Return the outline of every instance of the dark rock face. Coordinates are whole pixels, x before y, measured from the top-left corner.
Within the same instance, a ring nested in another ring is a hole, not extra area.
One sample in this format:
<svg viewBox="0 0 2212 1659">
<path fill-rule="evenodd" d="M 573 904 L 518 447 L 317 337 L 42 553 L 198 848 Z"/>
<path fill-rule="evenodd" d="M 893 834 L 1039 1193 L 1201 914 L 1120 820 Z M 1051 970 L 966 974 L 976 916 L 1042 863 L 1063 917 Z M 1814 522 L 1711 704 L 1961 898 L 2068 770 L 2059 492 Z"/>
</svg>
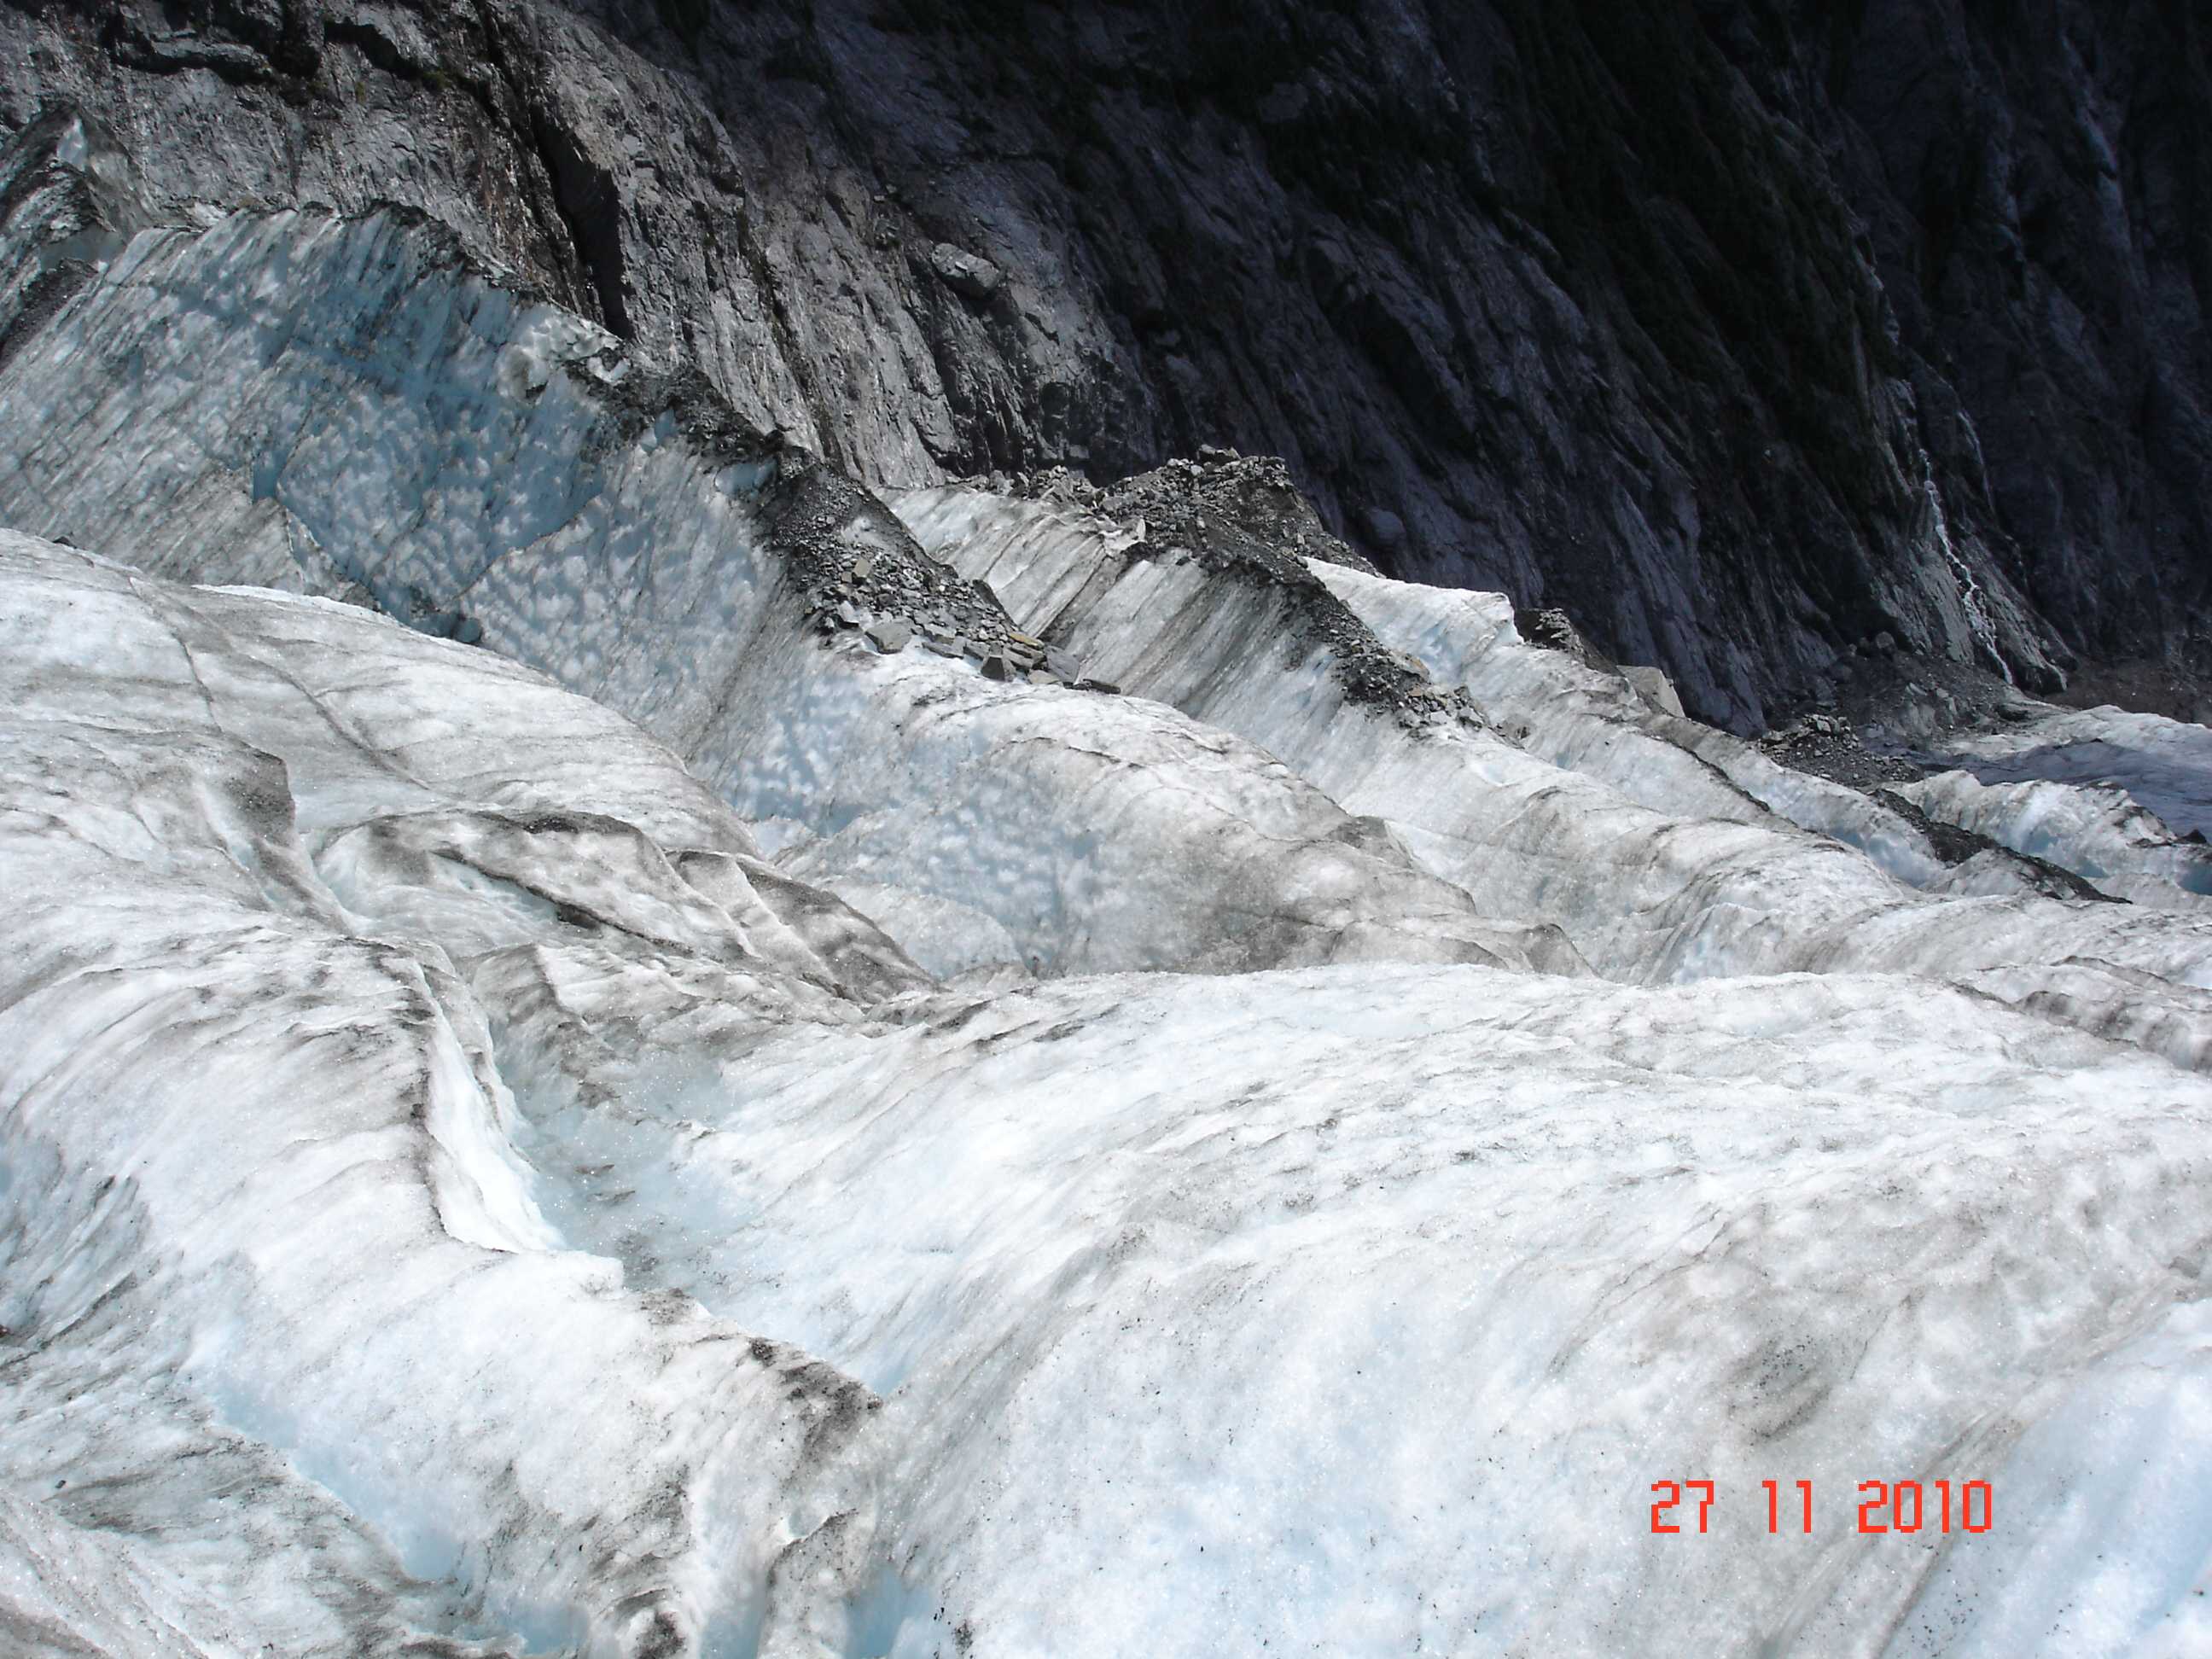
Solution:
<svg viewBox="0 0 2212 1659">
<path fill-rule="evenodd" d="M 1822 72 L 1836 88 L 1830 125 L 1847 195 L 1864 215 L 1918 388 L 1923 431 L 1959 531 L 1987 541 L 2021 591 L 2073 651 L 2098 662 L 2172 655 L 2199 673 L 2204 669 L 2206 586 L 2212 572 L 2212 18 L 2186 3 L 2094 5 L 2018 0 L 1952 8 L 1879 0 Z"/>
<path fill-rule="evenodd" d="M 2203 670 L 2212 447 L 2212 84 L 2203 21 L 2184 0 L 1877 0 L 1616 6 L 1585 0 L 1019 7 L 1004 0 L 410 5 L 393 0 L 102 0 L 83 6 L 0 3 L 0 123 L 19 127 L 53 99 L 78 99 L 114 127 L 155 197 L 412 203 L 453 225 L 469 245 L 670 362 L 688 357 L 738 409 L 874 485 L 1068 464 L 1103 483 L 1216 441 L 1282 457 L 1333 532 L 1397 575 L 1507 589 L 1523 605 L 1558 606 L 1607 655 L 1666 668 L 1692 712 L 1747 729 L 1831 690 L 1841 655 L 1879 634 L 2051 690 L 2075 665 L 2147 658 Z"/>
</svg>

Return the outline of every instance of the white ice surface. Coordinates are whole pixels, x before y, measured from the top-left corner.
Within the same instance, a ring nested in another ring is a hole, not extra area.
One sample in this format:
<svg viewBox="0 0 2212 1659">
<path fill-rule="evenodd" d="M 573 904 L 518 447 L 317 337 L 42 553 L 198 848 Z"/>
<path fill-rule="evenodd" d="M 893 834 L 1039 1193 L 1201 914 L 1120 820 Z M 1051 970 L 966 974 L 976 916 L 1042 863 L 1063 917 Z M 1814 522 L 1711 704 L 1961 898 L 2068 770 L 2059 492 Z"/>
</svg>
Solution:
<svg viewBox="0 0 2212 1659">
<path fill-rule="evenodd" d="M 2069 959 L 2115 969 L 2107 978 L 2055 977 L 2036 1006 L 2112 1036 L 2131 1031 L 2185 1064 L 2212 1055 L 2212 922 L 2203 917 L 2021 895 L 2010 868 L 1984 860 L 1957 892 L 1917 890 L 1883 866 L 1905 856 L 1902 842 L 1877 859 L 1758 805 L 1701 752 L 1716 739 L 1747 779 L 1802 815 L 1846 794 L 1859 803 L 1859 839 L 1879 842 L 1875 815 L 1905 824 L 1854 791 L 1783 769 L 1734 738 L 1647 708 L 1617 680 L 1607 693 L 1572 659 L 1503 637 L 1510 622 L 1500 599 L 1404 585 L 1319 565 L 1315 574 L 1437 676 L 1480 688 L 1495 725 L 1545 722 L 1564 750 L 1548 757 L 1443 710 L 1419 720 L 1352 697 L 1310 622 L 1316 603 L 1276 582 L 1209 574 L 1199 561 L 1133 556 L 1126 534 L 1077 511 L 951 488 L 913 493 L 894 504 L 921 540 L 994 588 L 1026 628 L 1051 638 L 1093 672 L 1255 743 L 1351 811 L 1378 818 L 1437 875 L 1466 890 L 1489 917 L 1556 927 L 1598 973 L 1649 983 L 1796 969 L 1972 975 L 2004 969 L 2018 986 Z M 2118 990 L 2131 975 L 2159 982 L 2154 1000 Z"/>
<path fill-rule="evenodd" d="M 1158 556 L 1073 514 L 951 491 L 900 504 L 916 529 L 1131 697 L 992 684 L 945 659 L 819 646 L 755 509 L 769 478 L 622 404 L 601 336 L 480 279 L 394 220 L 247 214 L 139 236 L 4 365 L 0 511 L 174 573 L 376 593 L 433 626 L 466 613 L 515 665 L 326 601 L 189 588 L 0 534 L 0 1646 L 136 1653 L 785 1655 L 2188 1650 L 2205 1637 L 2208 1202 L 2212 938 L 2200 917 L 2023 897 L 2001 858 L 1927 879 L 1880 816 L 1498 633 L 1495 601 L 1382 584 L 1343 590 L 1425 688 L 1406 714 L 1352 697 L 1302 594 Z M 1997 1522 L 1987 1537 L 1855 1535 L 1858 1480 L 1990 1480 Z M 1718 1480 L 1711 1534 L 1650 1533 L 1652 1480 Z M 1814 1535 L 1767 1537 L 1760 1479 L 1815 1482 Z M 1458 714 L 1449 685 L 1477 685 L 1505 739 Z"/>
<path fill-rule="evenodd" d="M 2113 1652 L 2186 1634 L 2212 1532 L 2199 1500 L 2212 1357 L 2202 1331 L 2212 1084 L 1978 993 L 1905 975 L 1790 975 L 1651 989 L 1456 966 L 1347 966 L 1224 977 L 1076 977 L 1000 993 L 841 996 L 681 889 L 690 854 L 744 857 L 744 832 L 648 738 L 518 669 L 337 606 L 181 589 L 14 538 L 0 543 L 0 869 L 12 898 L 0 960 L 0 1130 L 9 1295 L 0 1346 L 0 1630 L 25 1645 L 58 1625 L 122 1653 L 393 1651 L 408 1631 L 596 1653 L 1039 1654 L 1781 1650 L 1987 1652 Z M 1986 1538 L 1861 1538 L 1849 1529 L 1857 1480 L 1990 1480 L 1997 1525 Z M 1650 1485 L 1667 1477 L 1720 1483 L 1710 1535 L 1652 1536 Z M 1766 1536 L 1761 1479 L 1815 1482 L 1814 1536 Z"/>
<path fill-rule="evenodd" d="M 1939 758 L 1968 770 L 1985 784 L 2039 781 L 2122 787 L 2142 807 L 2178 834 L 2212 834 L 2212 731 L 2203 726 L 2105 706 L 2085 710 L 2055 711 L 2022 724 L 1948 742 Z"/>
<path fill-rule="evenodd" d="M 1492 961 L 1572 971 L 1582 966 L 1552 929 L 1483 918 L 1469 898 L 1267 756 L 1169 709 L 983 681 L 974 669 L 920 651 L 880 659 L 851 643 L 830 651 L 798 626 L 804 600 L 762 541 L 756 505 L 775 466 L 700 455 L 668 413 L 650 421 L 610 395 L 604 336 L 551 307 L 518 300 L 393 217 L 234 214 L 204 232 L 148 231 L 0 369 L 0 398 L 40 415 L 0 471 L 0 521 L 56 533 L 159 573 L 334 592 L 354 581 L 404 620 L 481 626 L 487 644 L 637 720 L 745 816 L 785 821 L 806 878 L 911 893 L 881 918 L 939 962 L 1017 959 L 1047 972 L 1164 967 L 1221 969 L 1338 960 Z M 859 522 L 838 529 L 859 550 L 878 530 Z"/>
<path fill-rule="evenodd" d="M 821 647 L 796 626 L 801 599 L 760 538 L 755 501 L 773 470 L 699 454 L 671 416 L 650 421 L 611 396 L 599 337 L 465 270 L 400 222 L 236 214 L 203 231 L 146 231 L 0 370 L 9 406 L 39 406 L 33 441 L 0 479 L 0 508 L 67 523 L 78 539 L 163 570 L 368 586 L 403 615 L 471 618 L 493 646 L 640 721 L 745 816 L 783 819 L 796 833 L 781 853 L 807 880 L 896 889 L 920 900 L 882 911 L 942 961 L 986 962 L 1004 948 L 1043 973 L 1172 966 L 1217 969 L 1368 959 L 1492 961 L 1651 981 L 1791 968 L 1984 970 L 2076 956 L 2195 988 L 2212 980 L 2212 930 L 2190 918 L 2071 914 L 2031 897 L 1917 895 L 1892 872 L 1926 880 L 1910 825 L 1851 792 L 1785 771 L 1720 733 L 1662 714 L 1559 655 L 1498 639 L 1494 603 L 1366 579 L 1346 590 L 1446 681 L 1497 673 L 1495 721 L 1549 718 L 1550 757 L 1435 711 L 1418 727 L 1346 701 L 1324 645 L 1301 637 L 1285 592 L 1211 578 L 1196 563 L 1127 559 L 1113 537 L 1029 505 L 949 490 L 910 499 L 902 511 L 1039 629 L 1065 611 L 1075 655 L 1170 708 L 985 681 L 917 647 L 893 659 Z M 259 556 L 281 508 L 289 566 Z M 1976 896 L 2009 887 L 2004 867 L 1971 872 Z M 860 546 L 882 532 L 859 521 L 839 531 Z M 2212 1042 L 2212 1015 L 2175 1054 Z M 1869 860 L 1794 818 L 1869 848 Z"/>
<path fill-rule="evenodd" d="M 1415 655 L 1442 684 L 1466 686 L 1497 726 L 1513 732 L 1522 746 L 1562 768 L 1602 780 L 1632 799 L 1665 812 L 1759 822 L 1753 804 L 1801 828 L 1832 836 L 1861 850 L 1882 870 L 1917 887 L 1939 883 L 1945 868 L 1915 825 L 1862 792 L 1779 765 L 1743 739 L 1656 706 L 1619 678 L 1592 668 L 1565 653 L 1530 645 L 1520 638 L 1505 598 L 1389 580 L 1316 560 L 1311 571 L 1385 642 Z"/>
<path fill-rule="evenodd" d="M 1966 771 L 1951 771 L 1897 787 L 1897 792 L 1936 818 L 1981 833 L 2016 851 L 2050 860 L 2087 879 L 2101 890 L 2136 902 L 2168 908 L 2197 908 L 2212 896 L 2212 849 L 2182 840 L 2120 787 L 2039 781 L 1985 784 Z"/>
</svg>

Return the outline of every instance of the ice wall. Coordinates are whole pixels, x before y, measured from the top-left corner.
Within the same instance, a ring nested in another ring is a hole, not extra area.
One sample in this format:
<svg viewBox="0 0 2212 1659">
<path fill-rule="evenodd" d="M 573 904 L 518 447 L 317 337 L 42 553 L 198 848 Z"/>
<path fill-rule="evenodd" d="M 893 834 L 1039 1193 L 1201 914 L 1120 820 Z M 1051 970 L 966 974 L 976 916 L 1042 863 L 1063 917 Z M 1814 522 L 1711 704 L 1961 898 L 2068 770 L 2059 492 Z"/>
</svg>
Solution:
<svg viewBox="0 0 2212 1659">
<path fill-rule="evenodd" d="M 1182 966 L 1224 969 L 1343 959 L 1483 960 L 1577 971 L 1581 964 L 1550 929 L 1487 923 L 1469 898 L 1250 746 L 1159 708 L 1098 708 L 1087 694 L 991 684 L 915 645 L 891 659 L 848 633 L 830 650 L 808 620 L 823 582 L 865 561 L 923 565 L 893 520 L 805 455 L 747 431 L 692 387 L 638 384 L 603 333 L 470 269 L 436 231 L 387 213 L 356 220 L 286 212 L 228 216 L 204 228 L 154 228 L 132 238 L 0 366 L 14 455 L 0 473 L 0 519 L 112 553 L 149 571 L 368 599 L 423 630 L 485 644 L 638 720 L 750 817 L 775 820 L 778 848 L 926 936 L 941 965 L 1006 960 L 1041 972 Z"/>
<path fill-rule="evenodd" d="M 1780 768 L 1727 735 L 1638 706 L 1617 678 L 1609 690 L 1565 656 L 1519 642 L 1500 603 L 1316 565 L 1307 583 L 1142 543 L 1102 520 L 1054 505 L 948 489 L 902 496 L 896 505 L 923 544 L 991 586 L 1018 620 L 1100 674 L 1259 744 L 1352 810 L 1382 819 L 1435 873 L 1468 891 L 1488 915 L 1557 927 L 1598 972 L 1646 983 L 1790 969 L 1894 971 L 1971 975 L 2003 969 L 2002 982 L 2051 1013 L 2114 1034 L 2132 1030 L 2190 1065 L 2212 1053 L 2212 933 L 2197 917 L 2021 895 L 2008 870 L 1986 871 L 1999 892 L 1930 893 L 1907 886 L 1868 854 L 1757 804 L 1752 789 L 1854 832 L 1881 852 L 1890 830 L 1918 841 L 1918 831 L 1852 790 Z M 2040 998 L 2025 991 L 2068 958 L 2117 969 L 2108 1007 L 2078 978 Z M 1389 696 L 1362 677 L 1378 643 L 1412 658 Z M 1699 750 L 1714 739 L 1746 780 L 1739 786 Z M 1472 708 L 1452 702 L 1429 665 L 1474 693 Z M 2130 978 L 2148 978 L 2154 997 L 2117 988 Z M 1912 856 L 1911 840 L 1887 843 L 1891 863 Z M 1635 797 L 1614 785 L 1613 774 L 1633 774 Z"/>
</svg>

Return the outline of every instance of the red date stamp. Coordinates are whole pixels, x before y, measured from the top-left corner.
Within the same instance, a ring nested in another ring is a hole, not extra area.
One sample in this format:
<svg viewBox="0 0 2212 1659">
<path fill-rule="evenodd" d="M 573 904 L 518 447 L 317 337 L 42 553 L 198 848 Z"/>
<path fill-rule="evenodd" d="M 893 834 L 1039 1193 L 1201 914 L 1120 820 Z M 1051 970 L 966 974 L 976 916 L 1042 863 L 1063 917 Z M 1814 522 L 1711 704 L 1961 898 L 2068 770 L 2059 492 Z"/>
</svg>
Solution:
<svg viewBox="0 0 2212 1659">
<path fill-rule="evenodd" d="M 1859 1534 L 1988 1532 L 1993 1522 L 1992 1488 L 1987 1480 L 1974 1480 L 1955 1486 L 1949 1480 L 1859 1482 L 1856 1529 Z M 1694 1531 L 1705 1534 L 1717 1498 L 1716 1482 L 1702 1480 L 1663 1480 L 1651 1484 L 1650 1531 L 1654 1534 L 1678 1534 L 1691 1529 L 1686 1503 L 1694 1504 Z M 1790 1483 L 1787 1492 L 1781 1482 L 1768 1479 L 1760 1483 L 1765 1499 L 1766 1529 L 1770 1534 L 1792 1530 L 1808 1535 L 1814 1528 L 1813 1482 L 1801 1480 Z"/>
</svg>

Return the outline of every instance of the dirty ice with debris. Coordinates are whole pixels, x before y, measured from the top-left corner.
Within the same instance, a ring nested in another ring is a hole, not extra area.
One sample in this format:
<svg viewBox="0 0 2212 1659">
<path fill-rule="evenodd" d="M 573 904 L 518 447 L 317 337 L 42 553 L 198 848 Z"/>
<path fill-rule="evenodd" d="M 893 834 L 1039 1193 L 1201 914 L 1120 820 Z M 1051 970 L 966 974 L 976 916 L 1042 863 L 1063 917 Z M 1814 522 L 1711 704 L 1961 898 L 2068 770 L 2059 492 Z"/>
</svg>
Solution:
<svg viewBox="0 0 2212 1659">
<path fill-rule="evenodd" d="M 1656 670 L 1622 671 L 1504 597 L 1390 581 L 1334 543 L 1266 464 L 1214 454 L 1121 489 L 1004 477 L 877 497 L 398 214 L 142 211 L 100 169 L 96 132 L 63 123 L 9 153 L 0 410 L 0 1647 L 25 1653 L 696 1656 L 2203 1652 L 2212 1648 L 2212 884 L 2197 830 L 2212 769 L 2201 727 L 2031 704 L 2007 732 L 1886 782 L 1854 783 L 1691 720 Z M 1858 1530 L 1864 1481 L 1917 1484 L 1920 1529 Z M 1706 1524 L 1655 1531 L 1656 1485 L 1713 1482 Z M 1984 1504 L 1937 1528 L 1938 1486 Z"/>
</svg>

